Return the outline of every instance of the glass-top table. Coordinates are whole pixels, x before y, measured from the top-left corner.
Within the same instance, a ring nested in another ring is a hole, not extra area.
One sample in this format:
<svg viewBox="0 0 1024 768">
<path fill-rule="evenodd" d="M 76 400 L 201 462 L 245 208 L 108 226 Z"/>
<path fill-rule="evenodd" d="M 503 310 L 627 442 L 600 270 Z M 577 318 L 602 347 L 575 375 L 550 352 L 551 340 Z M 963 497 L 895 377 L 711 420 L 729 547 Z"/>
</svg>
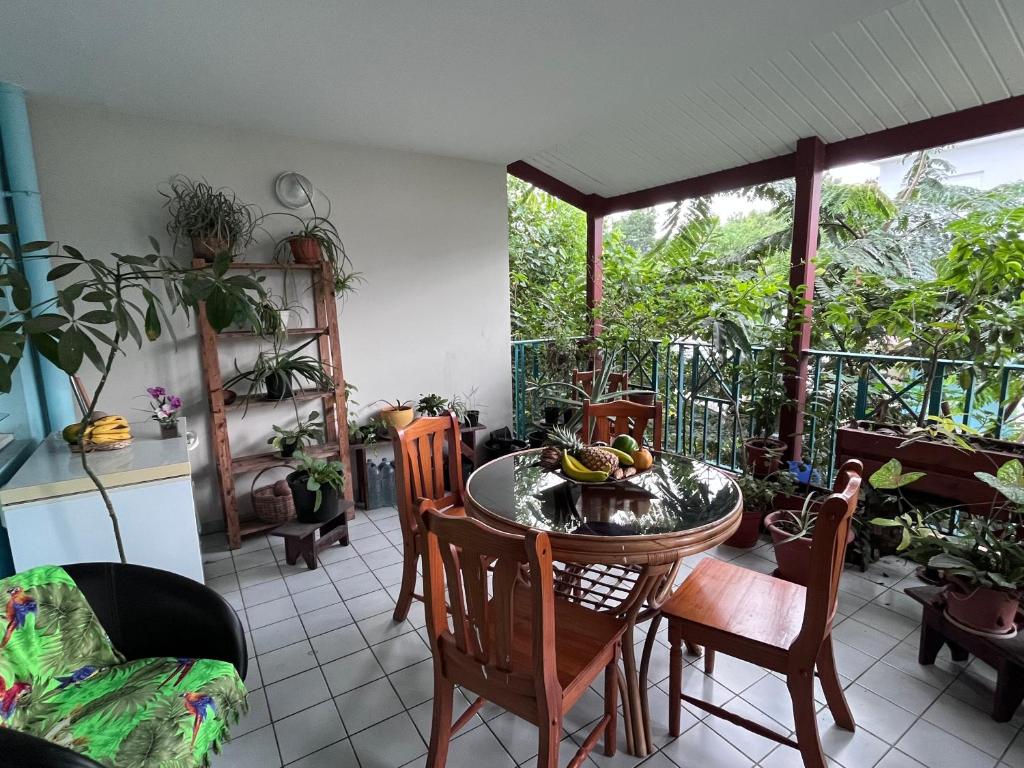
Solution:
<svg viewBox="0 0 1024 768">
<path fill-rule="evenodd" d="M 659 453 L 651 470 L 615 484 L 579 484 L 538 466 L 539 449 L 510 454 L 482 466 L 469 477 L 465 489 L 465 512 L 500 530 L 520 534 L 530 529 L 548 532 L 556 564 L 555 587 L 558 596 L 624 618 L 628 632 L 622 643 L 624 720 L 628 752 L 641 757 L 653 751 L 647 700 L 646 674 L 660 615 L 660 607 L 671 593 L 683 557 L 709 550 L 729 537 L 738 527 L 742 513 L 742 495 L 735 481 L 725 473 L 705 463 L 674 454 Z M 636 622 L 652 619 L 639 668 L 636 663 L 633 635 Z"/>
</svg>

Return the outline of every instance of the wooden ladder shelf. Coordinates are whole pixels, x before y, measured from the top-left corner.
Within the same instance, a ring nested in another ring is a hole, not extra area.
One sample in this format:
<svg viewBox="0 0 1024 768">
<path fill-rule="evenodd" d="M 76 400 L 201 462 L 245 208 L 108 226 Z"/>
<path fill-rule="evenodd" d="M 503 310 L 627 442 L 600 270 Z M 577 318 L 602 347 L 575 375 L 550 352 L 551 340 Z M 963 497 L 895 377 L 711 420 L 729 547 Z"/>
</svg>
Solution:
<svg viewBox="0 0 1024 768">
<path fill-rule="evenodd" d="M 288 336 L 317 336 L 317 350 L 322 365 L 331 375 L 336 385 L 333 391 L 296 392 L 293 397 L 299 401 L 321 400 L 325 428 L 323 445 L 306 447 L 307 454 L 323 458 L 340 458 L 345 470 L 344 501 L 352 502 L 353 480 L 347 435 L 347 408 L 338 323 L 336 297 L 330 265 L 323 260 L 319 265 L 262 263 L 236 261 L 230 268 L 241 270 L 292 270 L 308 272 L 311 278 L 314 309 L 314 327 L 288 329 Z M 200 348 L 211 416 L 213 450 L 216 462 L 220 496 L 230 549 L 240 547 L 242 537 L 259 533 L 277 527 L 277 523 L 266 523 L 258 519 L 242 520 L 239 512 L 235 484 L 235 476 L 290 462 L 274 452 L 236 456 L 231 455 L 228 412 L 242 409 L 242 398 L 230 405 L 225 404 L 218 343 L 235 339 L 256 339 L 258 334 L 245 331 L 216 332 L 208 322 L 205 305 L 199 307 Z M 264 402 L 254 398 L 247 407 L 258 407 Z M 193 267 L 208 266 L 203 260 L 193 260 Z M 347 516 L 354 515 L 351 504 Z"/>
</svg>

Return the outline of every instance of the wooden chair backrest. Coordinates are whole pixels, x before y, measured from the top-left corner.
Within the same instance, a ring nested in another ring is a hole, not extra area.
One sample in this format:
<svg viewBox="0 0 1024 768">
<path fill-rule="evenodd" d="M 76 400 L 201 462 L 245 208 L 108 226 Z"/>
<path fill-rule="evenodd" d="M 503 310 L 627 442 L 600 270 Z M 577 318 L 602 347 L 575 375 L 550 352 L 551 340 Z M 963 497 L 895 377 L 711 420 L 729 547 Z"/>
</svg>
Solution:
<svg viewBox="0 0 1024 768">
<path fill-rule="evenodd" d="M 582 435 L 586 442 L 604 441 L 609 442 L 615 435 L 629 433 L 641 444 L 645 441 L 648 425 L 653 423 L 653 433 L 651 445 L 656 449 L 660 449 L 662 444 L 662 424 L 663 414 L 661 404 L 657 402 L 653 405 L 646 405 L 625 400 L 618 400 L 594 404 L 587 398 L 583 401 L 582 416 Z"/>
<path fill-rule="evenodd" d="M 558 682 L 554 644 L 554 597 L 552 555 L 548 534 L 534 530 L 524 536 L 502 533 L 470 517 L 448 516 L 427 499 L 419 507 L 425 537 L 424 560 L 424 593 L 428 630 L 436 669 L 439 664 L 444 677 L 529 720 L 544 724 L 548 713 L 558 709 L 562 693 Z M 527 600 L 532 631 L 531 667 L 523 668 L 524 648 L 514 655 L 516 600 Z M 524 565 L 528 568 L 529 585 L 523 585 Z M 450 628 L 446 604 L 450 606 Z"/>
<path fill-rule="evenodd" d="M 812 539 L 810 574 L 807 587 L 804 617 L 800 632 L 793 646 L 793 650 L 803 647 L 813 661 L 833 619 L 835 613 L 840 579 L 844 566 L 850 528 L 858 500 L 863 468 L 861 461 L 851 460 L 844 463 L 837 474 L 833 493 L 824 499 L 818 512 Z"/>
<path fill-rule="evenodd" d="M 420 499 L 431 499 L 441 509 L 451 506 L 461 506 L 463 502 L 463 489 L 461 435 L 458 421 L 451 411 L 445 415 L 434 417 L 420 417 L 402 429 L 390 428 L 390 435 L 394 451 L 397 503 L 404 536 L 415 535 L 419 530 L 418 504 Z M 446 477 L 444 472 L 445 444 L 447 444 L 448 472 Z"/>
<path fill-rule="evenodd" d="M 595 374 L 595 370 L 582 371 L 578 370 L 574 370 L 572 376 L 572 384 L 586 391 L 588 397 L 593 397 L 593 390 Z M 608 392 L 612 392 L 623 391 L 627 389 L 628 381 L 628 374 L 623 372 L 609 374 L 608 379 Z"/>
</svg>

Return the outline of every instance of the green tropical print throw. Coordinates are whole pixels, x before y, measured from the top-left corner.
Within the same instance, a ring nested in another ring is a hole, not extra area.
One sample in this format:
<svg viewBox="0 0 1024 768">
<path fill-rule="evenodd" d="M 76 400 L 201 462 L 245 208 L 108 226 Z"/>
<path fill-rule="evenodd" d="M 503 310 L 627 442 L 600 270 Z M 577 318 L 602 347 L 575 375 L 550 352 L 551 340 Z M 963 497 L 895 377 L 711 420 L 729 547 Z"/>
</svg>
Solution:
<svg viewBox="0 0 1024 768">
<path fill-rule="evenodd" d="M 127 662 L 113 646 L 81 592 L 63 568 L 45 566 L 0 580 L 0 599 L 5 600 L 0 648 L 0 727 L 15 728 L 79 752 L 109 768 L 195 768 L 209 765 L 209 757 L 227 737 L 227 729 L 245 709 L 245 688 L 231 663 L 185 658 L 153 658 Z"/>
</svg>

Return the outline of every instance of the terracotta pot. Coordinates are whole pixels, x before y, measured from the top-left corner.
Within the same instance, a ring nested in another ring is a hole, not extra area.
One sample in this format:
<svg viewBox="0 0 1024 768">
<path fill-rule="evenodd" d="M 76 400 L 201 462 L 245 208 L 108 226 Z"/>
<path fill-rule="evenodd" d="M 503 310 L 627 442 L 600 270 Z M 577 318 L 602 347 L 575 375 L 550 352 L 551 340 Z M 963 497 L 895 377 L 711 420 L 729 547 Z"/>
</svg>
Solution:
<svg viewBox="0 0 1024 768">
<path fill-rule="evenodd" d="M 382 418 L 388 425 L 399 429 L 405 427 L 414 420 L 414 411 L 412 407 L 394 408 L 384 408 L 380 413 Z"/>
<path fill-rule="evenodd" d="M 983 587 L 974 587 L 952 578 L 946 594 L 948 615 L 954 620 L 976 632 L 1001 636 L 1010 633 L 1015 626 L 1015 619 L 1019 604 L 1019 593 Z"/>
<path fill-rule="evenodd" d="M 781 464 L 781 457 L 787 446 L 785 442 L 772 438 L 755 438 L 744 441 L 744 449 L 748 471 L 752 472 L 756 476 L 766 476 L 778 470 Z"/>
<path fill-rule="evenodd" d="M 289 240 L 289 246 L 295 262 L 303 264 L 318 264 L 321 259 L 321 244 L 317 239 L 310 237 L 297 237 Z"/>
<path fill-rule="evenodd" d="M 758 544 L 762 518 L 762 511 L 748 511 L 744 510 L 739 526 L 734 534 L 723 543 L 727 546 L 738 548 L 748 549 Z"/>
<path fill-rule="evenodd" d="M 218 254 L 226 251 L 232 252 L 234 243 L 229 239 L 217 237 L 202 237 L 196 236 L 191 238 L 192 249 L 194 258 L 202 259 L 211 263 Z"/>
<path fill-rule="evenodd" d="M 812 538 L 803 538 L 787 541 L 791 534 L 778 527 L 776 523 L 786 515 L 785 509 L 771 513 L 765 517 L 765 525 L 772 539 L 778 568 L 776 575 L 785 580 L 806 586 L 810 576 Z M 847 538 L 847 545 L 854 540 L 854 532 L 851 524 Z"/>
</svg>

